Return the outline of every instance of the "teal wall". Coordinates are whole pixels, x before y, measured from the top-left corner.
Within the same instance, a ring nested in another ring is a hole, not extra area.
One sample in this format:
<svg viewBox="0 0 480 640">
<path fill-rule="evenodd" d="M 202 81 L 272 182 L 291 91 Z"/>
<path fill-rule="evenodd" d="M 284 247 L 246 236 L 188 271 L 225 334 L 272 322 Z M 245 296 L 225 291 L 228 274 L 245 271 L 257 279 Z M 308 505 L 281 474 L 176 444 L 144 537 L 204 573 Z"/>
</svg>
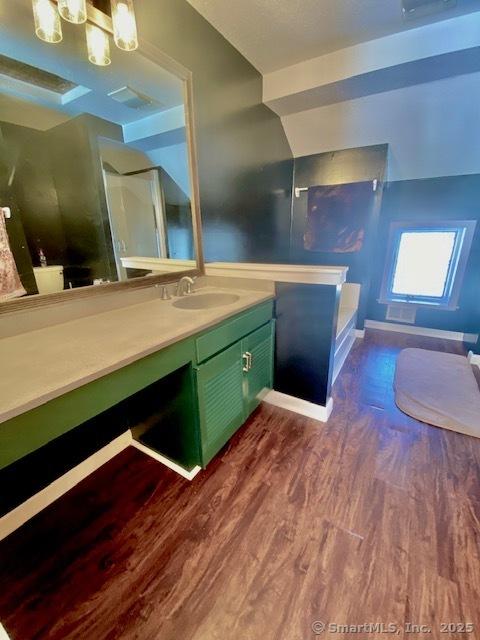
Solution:
<svg viewBox="0 0 480 640">
<path fill-rule="evenodd" d="M 446 176 L 424 179 L 385 182 L 378 211 L 374 215 L 367 235 L 368 245 L 365 250 L 351 256 L 344 254 L 330 254 L 302 251 L 307 205 L 307 194 L 293 200 L 293 211 L 290 261 L 296 263 L 324 263 L 349 266 L 348 281 L 362 283 L 362 293 L 359 312 L 358 327 L 362 329 L 364 318 L 385 322 L 387 306 L 378 302 L 386 258 L 390 225 L 393 221 L 476 220 L 477 224 L 464 278 L 458 306 L 455 311 L 449 311 L 419 307 L 415 322 L 417 326 L 470 334 L 478 334 L 480 327 L 480 210 L 478 205 L 480 193 L 480 174 L 459 176 Z M 381 180 L 387 161 L 387 145 L 376 145 L 295 158 L 294 184 L 298 187 L 356 182 L 377 178 Z M 480 353 L 480 340 L 475 349 Z"/>
<path fill-rule="evenodd" d="M 381 267 L 376 270 L 372 285 L 367 317 L 374 320 L 385 321 L 386 306 L 377 302 L 380 290 L 386 256 L 389 228 L 392 221 L 476 220 L 477 224 L 464 278 L 457 311 L 444 311 L 426 308 L 418 308 L 415 325 L 424 327 L 468 333 L 477 333 L 480 327 L 480 210 L 479 206 L 480 186 L 480 175 L 464 175 L 392 182 L 387 184 L 384 191 L 378 238 L 377 251 L 373 261 Z"/>
<path fill-rule="evenodd" d="M 230 260 L 285 261 L 288 257 L 290 218 L 290 200 L 293 165 L 292 155 L 279 117 L 262 104 L 262 78 L 252 65 L 218 32 L 184 0 L 144 0 L 135 5 L 141 36 L 193 71 L 195 116 L 198 151 L 200 193 L 204 232 L 205 255 L 207 260 Z"/>
</svg>

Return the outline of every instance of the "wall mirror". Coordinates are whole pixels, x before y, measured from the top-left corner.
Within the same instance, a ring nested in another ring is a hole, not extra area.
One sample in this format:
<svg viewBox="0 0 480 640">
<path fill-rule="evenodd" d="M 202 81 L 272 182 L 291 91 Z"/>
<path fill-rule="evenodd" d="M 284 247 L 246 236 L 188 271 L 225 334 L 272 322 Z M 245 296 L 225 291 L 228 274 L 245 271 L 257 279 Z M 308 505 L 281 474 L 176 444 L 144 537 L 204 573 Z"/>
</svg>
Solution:
<svg viewBox="0 0 480 640">
<path fill-rule="evenodd" d="M 0 311 L 67 300 L 67 296 L 94 295 L 117 288 L 137 286 L 176 279 L 180 273 L 202 270 L 199 211 L 191 105 L 191 78 L 188 71 L 152 47 L 141 42 L 138 50 L 125 53 L 111 44 L 108 66 L 96 66 L 87 59 L 86 26 L 62 22 L 63 41 L 49 45 L 35 37 L 31 0 L 2 3 L 2 23 L 0 29 L 0 248 Z M 89 22 L 101 25 L 105 31 L 111 31 L 111 19 L 89 4 Z M 15 268 L 21 283 L 12 285 Z"/>
</svg>

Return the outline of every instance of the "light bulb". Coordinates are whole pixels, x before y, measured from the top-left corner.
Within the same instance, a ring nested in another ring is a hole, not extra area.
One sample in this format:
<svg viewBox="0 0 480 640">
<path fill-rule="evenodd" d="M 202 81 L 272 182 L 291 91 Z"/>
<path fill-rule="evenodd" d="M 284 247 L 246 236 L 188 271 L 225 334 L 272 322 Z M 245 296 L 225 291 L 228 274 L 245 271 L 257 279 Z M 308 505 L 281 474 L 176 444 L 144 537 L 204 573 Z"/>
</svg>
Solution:
<svg viewBox="0 0 480 640">
<path fill-rule="evenodd" d="M 111 63 L 109 38 L 107 33 L 100 28 L 87 22 L 86 29 L 86 35 L 89 61 L 98 66 L 107 66 Z"/>
<path fill-rule="evenodd" d="M 86 0 L 58 0 L 58 9 L 61 16 L 63 18 L 71 23 L 80 24 L 85 22 L 87 18 L 87 13 Z"/>
<path fill-rule="evenodd" d="M 55 4 L 50 0 L 32 0 L 35 25 L 35 34 L 42 40 L 49 43 L 59 43 L 62 39 L 62 31 L 60 18 Z"/>
<path fill-rule="evenodd" d="M 111 0 L 112 18 L 114 33 L 115 44 L 121 49 L 127 51 L 132 51 L 138 48 L 138 41 L 136 21 L 133 4 L 133 0 Z"/>
</svg>

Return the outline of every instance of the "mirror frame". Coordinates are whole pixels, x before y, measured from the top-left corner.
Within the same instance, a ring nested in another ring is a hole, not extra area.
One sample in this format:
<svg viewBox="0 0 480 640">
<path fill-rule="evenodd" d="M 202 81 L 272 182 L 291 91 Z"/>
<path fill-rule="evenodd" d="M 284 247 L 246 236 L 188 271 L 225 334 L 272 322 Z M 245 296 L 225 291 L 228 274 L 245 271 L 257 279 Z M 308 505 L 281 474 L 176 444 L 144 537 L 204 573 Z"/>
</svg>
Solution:
<svg viewBox="0 0 480 640">
<path fill-rule="evenodd" d="M 128 280 L 88 286 L 65 290 L 61 292 L 49 294 L 38 294 L 10 300 L 0 303 L 0 316 L 9 313 L 37 309 L 43 307 L 66 303 L 84 298 L 91 298 L 118 292 L 150 287 L 158 284 L 175 282 L 184 276 L 197 276 L 205 274 L 204 263 L 197 160 L 195 129 L 193 111 L 193 81 L 192 72 L 150 43 L 140 39 L 138 51 L 149 60 L 158 64 L 183 81 L 183 90 L 185 109 L 185 122 L 191 193 L 191 204 L 194 244 L 196 253 L 197 268 L 193 269 L 151 276 L 145 276 Z M 109 33 L 113 34 L 112 18 L 87 3 L 88 21 L 97 25 Z"/>
</svg>

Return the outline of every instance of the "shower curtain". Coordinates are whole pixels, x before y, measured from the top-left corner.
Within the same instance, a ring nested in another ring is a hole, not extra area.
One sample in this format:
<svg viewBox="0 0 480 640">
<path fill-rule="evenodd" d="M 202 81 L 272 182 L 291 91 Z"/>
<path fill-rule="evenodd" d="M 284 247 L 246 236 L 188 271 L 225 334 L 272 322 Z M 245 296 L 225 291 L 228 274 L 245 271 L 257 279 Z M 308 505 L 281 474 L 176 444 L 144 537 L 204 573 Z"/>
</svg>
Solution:
<svg viewBox="0 0 480 640">
<path fill-rule="evenodd" d="M 0 302 L 25 295 L 26 291 L 21 283 L 14 258 L 10 246 L 7 231 L 5 217 L 3 212 L 0 208 Z"/>
</svg>

